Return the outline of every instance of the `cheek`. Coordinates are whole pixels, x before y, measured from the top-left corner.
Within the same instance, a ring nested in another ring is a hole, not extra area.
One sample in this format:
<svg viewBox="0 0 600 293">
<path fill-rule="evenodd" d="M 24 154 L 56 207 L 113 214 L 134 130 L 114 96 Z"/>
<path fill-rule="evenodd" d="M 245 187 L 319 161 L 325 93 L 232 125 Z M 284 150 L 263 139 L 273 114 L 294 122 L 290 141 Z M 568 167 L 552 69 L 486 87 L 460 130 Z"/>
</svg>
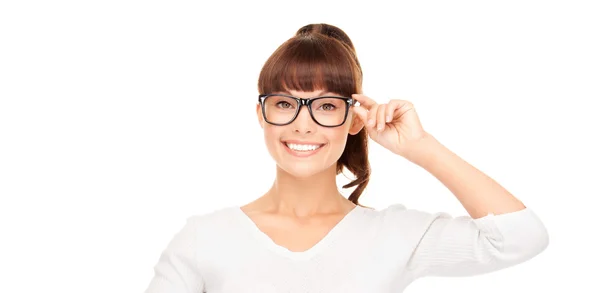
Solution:
<svg viewBox="0 0 600 293">
<path fill-rule="evenodd" d="M 337 155 L 341 155 L 345 147 L 346 142 L 348 133 L 343 129 L 335 129 L 326 134 L 333 152 Z"/>
<path fill-rule="evenodd" d="M 272 153 L 276 148 L 280 142 L 281 133 L 274 127 L 270 125 L 266 124 L 263 130 L 265 143 L 270 153 L 271 152 Z"/>
</svg>

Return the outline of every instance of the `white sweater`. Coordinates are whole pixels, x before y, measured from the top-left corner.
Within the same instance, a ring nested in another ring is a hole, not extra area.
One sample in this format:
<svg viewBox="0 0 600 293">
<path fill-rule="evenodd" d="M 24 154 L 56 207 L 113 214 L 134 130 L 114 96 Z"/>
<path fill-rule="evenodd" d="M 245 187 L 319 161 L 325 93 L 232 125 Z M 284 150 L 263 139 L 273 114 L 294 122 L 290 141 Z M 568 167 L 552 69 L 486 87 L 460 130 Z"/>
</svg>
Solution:
<svg viewBox="0 0 600 293">
<path fill-rule="evenodd" d="M 188 293 L 197 292 L 220 293 L 337 293 L 376 293 L 401 292 L 415 279 L 426 276 L 467 276 L 486 273 L 508 267 L 526 261 L 543 251 L 548 245 L 548 233 L 540 219 L 528 208 L 516 212 L 499 215 L 490 215 L 477 219 L 466 217 L 452 217 L 443 213 L 434 214 L 408 209 L 401 205 L 393 205 L 380 211 L 358 206 L 354 209 L 317 244 L 307 251 L 293 252 L 278 245 L 262 232 L 239 207 L 228 207 L 207 214 L 191 216 L 162 253 L 154 269 L 154 275 L 145 293 Z"/>
</svg>

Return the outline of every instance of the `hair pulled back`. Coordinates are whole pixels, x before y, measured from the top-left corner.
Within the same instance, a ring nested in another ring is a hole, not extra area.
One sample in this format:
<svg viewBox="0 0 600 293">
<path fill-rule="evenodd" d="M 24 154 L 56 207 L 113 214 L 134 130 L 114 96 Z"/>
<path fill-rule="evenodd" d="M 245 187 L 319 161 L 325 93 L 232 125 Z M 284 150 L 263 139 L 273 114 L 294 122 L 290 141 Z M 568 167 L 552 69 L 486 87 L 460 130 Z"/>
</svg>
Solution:
<svg viewBox="0 0 600 293">
<path fill-rule="evenodd" d="M 337 27 L 332 25 L 320 23 L 321 24 L 311 24 L 301 27 L 294 36 L 278 47 L 265 63 L 260 73 L 258 83 L 258 89 L 261 94 L 283 91 L 314 91 L 320 89 L 350 97 L 354 93 L 362 93 L 362 72 L 353 43 L 346 33 Z M 354 135 L 348 135 L 346 146 L 337 163 L 336 171 L 339 175 L 345 168 L 356 177 L 342 188 L 356 187 L 347 199 L 358 205 L 358 199 L 369 182 L 371 170 L 368 158 L 368 136 L 364 127 L 360 132 Z"/>
</svg>

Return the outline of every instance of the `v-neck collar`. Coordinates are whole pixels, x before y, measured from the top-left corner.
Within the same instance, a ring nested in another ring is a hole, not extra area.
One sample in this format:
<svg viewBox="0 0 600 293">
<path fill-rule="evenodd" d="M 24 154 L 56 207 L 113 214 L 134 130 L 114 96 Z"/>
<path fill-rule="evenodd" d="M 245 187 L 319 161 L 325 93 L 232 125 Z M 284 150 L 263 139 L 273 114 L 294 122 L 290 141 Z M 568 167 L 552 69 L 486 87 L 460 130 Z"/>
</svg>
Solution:
<svg viewBox="0 0 600 293">
<path fill-rule="evenodd" d="M 353 209 L 348 212 L 327 234 L 314 245 L 305 251 L 293 251 L 276 243 L 272 238 L 262 231 L 250 217 L 238 206 L 233 206 L 234 213 L 241 221 L 243 225 L 251 230 L 250 234 L 262 244 L 266 248 L 285 257 L 295 260 L 306 260 L 310 259 L 327 247 L 334 239 L 340 233 L 344 231 L 361 208 L 358 204 Z"/>
</svg>

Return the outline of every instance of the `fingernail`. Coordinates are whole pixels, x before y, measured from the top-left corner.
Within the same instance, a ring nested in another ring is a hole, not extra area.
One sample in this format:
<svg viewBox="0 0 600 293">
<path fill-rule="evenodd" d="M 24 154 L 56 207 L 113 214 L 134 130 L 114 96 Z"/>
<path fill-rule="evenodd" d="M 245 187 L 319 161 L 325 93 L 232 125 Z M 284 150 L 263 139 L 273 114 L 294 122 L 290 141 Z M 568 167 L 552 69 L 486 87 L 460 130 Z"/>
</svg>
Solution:
<svg viewBox="0 0 600 293">
<path fill-rule="evenodd" d="M 391 120 L 391 116 L 387 116 L 386 118 L 386 122 L 390 122 Z"/>
</svg>

